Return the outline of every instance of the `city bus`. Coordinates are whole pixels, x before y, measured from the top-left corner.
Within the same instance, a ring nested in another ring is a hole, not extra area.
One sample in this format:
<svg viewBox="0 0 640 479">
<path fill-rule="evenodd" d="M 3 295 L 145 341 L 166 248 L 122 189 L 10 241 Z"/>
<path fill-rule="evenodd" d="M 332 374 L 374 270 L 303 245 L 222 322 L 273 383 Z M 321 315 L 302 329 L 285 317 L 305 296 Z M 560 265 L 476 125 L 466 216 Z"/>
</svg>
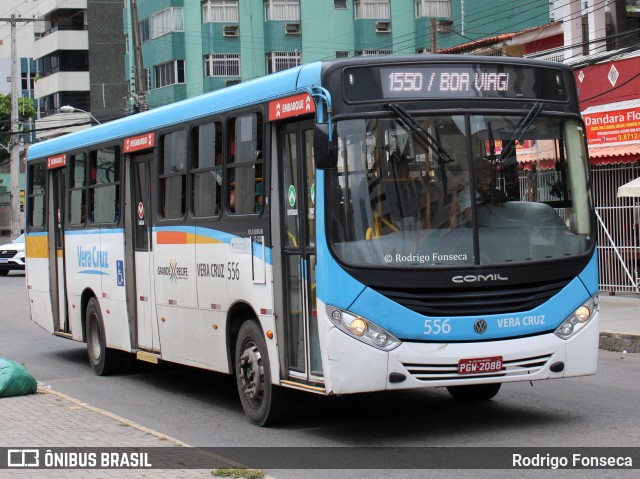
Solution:
<svg viewBox="0 0 640 479">
<path fill-rule="evenodd" d="M 27 284 L 32 320 L 54 335 L 86 343 L 91 366 L 98 376 L 124 371 L 131 357 L 154 363 L 165 361 L 234 375 L 243 409 L 250 421 L 264 427 L 286 418 L 291 389 L 326 395 L 441 387 L 459 401 L 490 400 L 504 383 L 591 375 L 596 372 L 598 340 L 597 259 L 587 151 L 573 73 L 561 64 L 515 58 L 415 55 L 350 58 L 304 65 L 33 145 L 27 158 Z"/>
</svg>

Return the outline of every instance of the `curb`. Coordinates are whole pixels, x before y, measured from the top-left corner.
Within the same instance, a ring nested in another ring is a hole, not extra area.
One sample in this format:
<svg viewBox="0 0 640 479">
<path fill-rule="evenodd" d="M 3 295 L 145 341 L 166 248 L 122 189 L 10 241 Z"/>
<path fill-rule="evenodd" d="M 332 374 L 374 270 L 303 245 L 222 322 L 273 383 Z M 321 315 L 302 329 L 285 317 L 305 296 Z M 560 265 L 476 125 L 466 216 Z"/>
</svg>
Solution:
<svg viewBox="0 0 640 479">
<path fill-rule="evenodd" d="M 182 447 L 193 447 L 177 439 L 149 428 L 137 423 L 97 407 L 92 406 L 77 399 L 39 384 L 37 392 L 51 394 L 73 403 L 79 406 L 102 415 L 111 419 L 127 425 L 143 432 L 154 436 L 161 440 L 173 442 Z"/>
<path fill-rule="evenodd" d="M 604 350 L 620 352 L 635 353 L 640 353 L 640 336 L 637 335 L 608 332 L 600 332 L 599 348 Z"/>
</svg>

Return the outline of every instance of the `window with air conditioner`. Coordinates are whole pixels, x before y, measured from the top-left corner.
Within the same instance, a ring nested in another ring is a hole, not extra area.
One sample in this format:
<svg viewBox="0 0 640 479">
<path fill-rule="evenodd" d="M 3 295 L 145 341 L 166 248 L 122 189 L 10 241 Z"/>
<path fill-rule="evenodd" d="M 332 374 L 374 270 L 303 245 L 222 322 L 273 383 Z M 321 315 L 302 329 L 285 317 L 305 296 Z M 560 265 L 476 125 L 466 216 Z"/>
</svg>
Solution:
<svg viewBox="0 0 640 479">
<path fill-rule="evenodd" d="M 391 26 L 390 22 L 376 22 L 376 32 L 381 33 L 387 33 L 391 31 Z"/>
<path fill-rule="evenodd" d="M 238 35 L 239 30 L 239 26 L 235 25 L 225 25 L 223 28 L 223 36 L 226 37 L 237 37 Z"/>
<path fill-rule="evenodd" d="M 298 34 L 301 32 L 300 25 L 299 23 L 288 23 L 286 24 L 285 25 L 285 34 Z"/>
</svg>

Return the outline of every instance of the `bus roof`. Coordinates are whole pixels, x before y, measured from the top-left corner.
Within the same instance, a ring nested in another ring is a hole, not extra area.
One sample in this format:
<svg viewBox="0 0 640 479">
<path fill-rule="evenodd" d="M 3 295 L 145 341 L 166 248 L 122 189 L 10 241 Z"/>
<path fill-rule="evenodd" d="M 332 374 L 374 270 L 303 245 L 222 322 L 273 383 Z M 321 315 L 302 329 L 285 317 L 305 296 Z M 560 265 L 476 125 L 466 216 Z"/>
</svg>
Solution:
<svg viewBox="0 0 640 479">
<path fill-rule="evenodd" d="M 298 92 L 303 88 L 320 85 L 322 62 L 316 62 L 251 80 L 233 86 L 167 105 L 141 113 L 129 116 L 80 131 L 37 143 L 29 147 L 27 161 L 50 156 L 55 154 L 82 148 L 140 134 L 214 114 L 259 103 Z"/>
</svg>

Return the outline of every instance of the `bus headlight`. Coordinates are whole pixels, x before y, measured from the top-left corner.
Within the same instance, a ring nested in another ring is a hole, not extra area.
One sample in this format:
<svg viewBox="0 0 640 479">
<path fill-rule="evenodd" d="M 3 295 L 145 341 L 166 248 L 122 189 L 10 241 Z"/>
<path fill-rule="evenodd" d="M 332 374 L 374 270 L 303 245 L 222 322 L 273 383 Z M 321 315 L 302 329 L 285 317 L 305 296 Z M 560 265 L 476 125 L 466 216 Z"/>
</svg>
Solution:
<svg viewBox="0 0 640 479">
<path fill-rule="evenodd" d="M 555 333 L 559 338 L 567 340 L 573 336 L 583 328 L 593 316 L 598 308 L 598 297 L 595 295 L 574 311 L 574 313 L 565 320 L 555 331 Z"/>
<path fill-rule="evenodd" d="M 400 345 L 401 341 L 384 329 L 376 324 L 356 314 L 327 305 L 327 314 L 335 326 L 347 334 L 360 341 L 385 351 L 389 351 L 394 349 Z"/>
</svg>

